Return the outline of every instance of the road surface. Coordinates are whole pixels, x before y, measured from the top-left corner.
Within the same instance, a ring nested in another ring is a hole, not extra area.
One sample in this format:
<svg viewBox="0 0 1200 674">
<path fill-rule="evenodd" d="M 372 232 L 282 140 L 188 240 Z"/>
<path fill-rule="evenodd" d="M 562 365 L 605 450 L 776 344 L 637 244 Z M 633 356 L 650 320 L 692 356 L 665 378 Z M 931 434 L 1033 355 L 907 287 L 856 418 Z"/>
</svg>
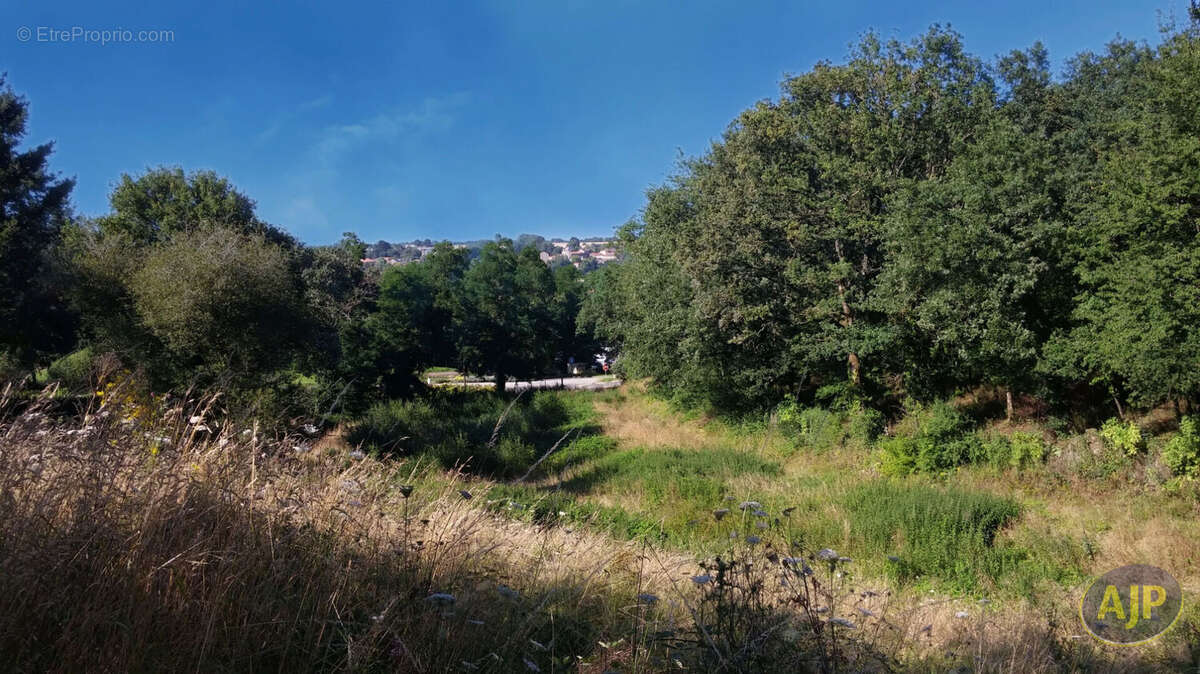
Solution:
<svg viewBox="0 0 1200 674">
<path fill-rule="evenodd" d="M 543 379 L 528 381 L 509 380 L 505 389 L 512 391 L 518 391 L 530 388 L 539 389 L 591 390 L 595 391 L 616 388 L 620 386 L 622 382 L 611 375 L 600 375 L 588 377 L 574 377 Z M 490 381 L 474 382 L 458 382 L 451 380 L 446 380 L 433 385 L 465 386 L 478 387 L 493 387 L 494 383 Z"/>
</svg>

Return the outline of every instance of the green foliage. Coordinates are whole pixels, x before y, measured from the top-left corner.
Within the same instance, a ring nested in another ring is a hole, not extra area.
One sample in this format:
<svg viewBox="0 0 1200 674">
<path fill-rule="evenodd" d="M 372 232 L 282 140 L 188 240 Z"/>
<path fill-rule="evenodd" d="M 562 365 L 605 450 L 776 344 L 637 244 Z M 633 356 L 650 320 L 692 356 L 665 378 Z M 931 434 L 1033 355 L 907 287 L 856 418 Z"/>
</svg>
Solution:
<svg viewBox="0 0 1200 674">
<path fill-rule="evenodd" d="M 181 168 L 159 167 L 136 177 L 125 174 L 110 195 L 112 212 L 98 220 L 99 229 L 106 234 L 121 234 L 143 246 L 168 239 L 176 234 L 216 228 L 231 229 L 240 233 L 265 237 L 273 243 L 295 246 L 294 240 L 284 232 L 259 220 L 254 212 L 255 202 L 240 192 L 226 179 L 211 171 L 199 171 L 186 175 Z"/>
<path fill-rule="evenodd" d="M 520 475 L 569 431 L 587 435 L 594 432 L 593 412 L 586 401 L 570 394 L 545 391 L 523 394 L 512 404 L 512 397 L 496 396 L 484 391 L 455 392 L 434 390 L 421 397 L 377 403 L 349 427 L 346 438 L 349 443 L 368 451 L 399 456 L 427 456 L 448 469 L 461 465 L 474 472 L 505 477 Z M 493 434 L 503 414 L 503 421 L 496 444 L 489 446 Z M 576 451 L 586 451 L 585 445 Z"/>
<path fill-rule="evenodd" d="M 984 448 L 978 437 L 971 431 L 971 421 L 956 408 L 944 401 L 929 405 L 915 405 L 896 427 L 894 436 L 883 440 L 879 444 L 880 471 L 889 475 L 905 475 L 913 473 L 941 473 L 981 459 L 984 454 Z"/>
<path fill-rule="evenodd" d="M 893 578 L 903 583 L 922 578 L 936 578 L 944 581 L 957 590 L 969 592 L 977 588 L 981 580 L 1000 578 L 1012 570 L 1021 557 L 1014 548 L 997 544 L 996 537 L 1000 530 L 1019 516 L 1020 508 L 1015 502 L 987 494 L 890 481 L 880 481 L 857 486 L 846 494 L 843 505 L 847 509 L 851 533 L 878 554 L 895 556 L 888 569 Z"/>
<path fill-rule="evenodd" d="M 554 354 L 557 340 L 554 279 L 535 248 L 526 248 L 518 254 L 508 239 L 485 244 L 478 258 L 463 277 L 459 312 L 456 316 L 459 360 L 469 371 L 494 375 L 497 389 L 503 390 L 508 376 L 531 377 L 547 372 Z"/>
<path fill-rule="evenodd" d="M 89 388 L 96 354 L 93 349 L 86 347 L 61 357 L 51 363 L 47 371 L 49 378 L 58 382 L 69 389 L 77 391 L 81 391 Z"/>
<path fill-rule="evenodd" d="M 743 111 L 705 155 L 684 161 L 670 183 L 650 190 L 642 218 L 622 229 L 626 260 L 605 276 L 583 312 L 605 335 L 620 342 L 624 367 L 632 376 L 649 377 L 672 398 L 732 412 L 771 409 L 782 400 L 840 386 L 873 403 L 898 390 L 929 400 L 981 382 L 1066 397 L 1095 388 L 1147 407 L 1177 397 L 1200 400 L 1200 227 L 1200 122 L 1195 115 L 1200 34 L 1194 28 L 1168 33 L 1158 49 L 1118 39 L 1102 53 L 1077 56 L 1061 82 L 1051 77 L 1048 53 L 1040 44 L 985 64 L 966 52 L 957 34 L 936 28 L 906 44 L 866 35 L 841 64 L 823 63 L 783 82 L 781 96 Z"/>
<path fill-rule="evenodd" d="M 1009 463 L 1014 468 L 1023 469 L 1038 465 L 1043 461 L 1046 454 L 1046 447 L 1040 435 L 1030 432 L 1015 432 L 1010 437 L 1011 453 Z"/>
<path fill-rule="evenodd" d="M 184 387 L 196 377 L 207 383 L 227 383 L 242 389 L 265 374 L 281 370 L 307 342 L 305 337 L 310 329 L 309 314 L 285 253 L 259 236 L 248 236 L 220 228 L 182 233 L 148 250 L 139 268 L 127 282 L 137 320 L 163 347 L 163 357 L 152 365 L 157 379 Z"/>
<path fill-rule="evenodd" d="M 1162 456 L 1164 462 L 1170 469 L 1174 475 L 1193 479 L 1200 475 L 1200 420 L 1193 416 L 1186 416 L 1181 419 L 1178 434 L 1171 438 L 1163 449 Z"/>
<path fill-rule="evenodd" d="M 798 447 L 823 451 L 839 446 L 846 437 L 843 415 L 818 407 L 800 407 L 793 401 L 788 401 L 776 408 L 775 414 L 781 431 L 793 437 Z"/>
<path fill-rule="evenodd" d="M 1039 434 L 1025 431 L 1016 431 L 1010 435 L 992 434 L 982 440 L 982 452 L 980 460 L 995 468 L 1011 468 L 1022 470 L 1039 466 L 1045 458 L 1046 446 Z"/>
<path fill-rule="evenodd" d="M 1052 366 L 1064 375 L 1082 378 L 1125 392 L 1136 403 L 1151 405 L 1179 396 L 1200 397 L 1200 370 L 1194 366 L 1200 350 L 1200 229 L 1196 226 L 1200 205 L 1200 121 L 1194 113 L 1200 102 L 1195 83 L 1200 61 L 1200 35 L 1193 29 L 1169 35 L 1157 49 L 1116 42 L 1105 57 L 1082 58 L 1078 66 L 1082 102 L 1097 109 L 1090 152 L 1096 166 L 1079 201 L 1080 216 L 1068 229 L 1081 285 L 1072 312 L 1072 328 L 1060 332 L 1049 350 Z M 1095 101 L 1098 96 L 1118 96 L 1116 101 Z"/>
<path fill-rule="evenodd" d="M 864 445 L 868 445 L 876 441 L 883 432 L 885 427 L 885 419 L 882 413 L 877 410 L 865 406 L 860 402 L 856 401 L 851 407 L 848 416 L 849 421 L 847 431 L 850 437 Z"/>
<path fill-rule="evenodd" d="M 1135 456 L 1145 448 L 1145 442 L 1140 427 L 1132 420 L 1125 422 L 1115 418 L 1109 418 L 1100 429 L 1100 435 L 1109 446 L 1129 456 Z"/>
<path fill-rule="evenodd" d="M 74 186 L 73 180 L 59 178 L 49 170 L 48 161 L 54 144 L 48 143 L 22 150 L 20 145 L 27 131 L 28 103 L 9 88 L 4 77 L 0 73 L 0 177 L 0 267 L 0 356 L 7 362 L 27 366 L 68 349 L 73 338 L 74 319 L 65 309 L 62 297 L 66 280 L 60 272 L 56 252 L 69 210 L 69 196 Z"/>
</svg>

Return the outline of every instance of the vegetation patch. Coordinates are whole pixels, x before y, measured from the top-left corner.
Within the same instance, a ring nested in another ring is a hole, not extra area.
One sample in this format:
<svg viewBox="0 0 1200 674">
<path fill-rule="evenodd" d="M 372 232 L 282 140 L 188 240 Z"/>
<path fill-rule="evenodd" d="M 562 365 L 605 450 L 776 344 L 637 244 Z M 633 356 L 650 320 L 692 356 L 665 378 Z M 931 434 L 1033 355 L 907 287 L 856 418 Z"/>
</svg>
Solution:
<svg viewBox="0 0 1200 674">
<path fill-rule="evenodd" d="M 569 434 L 586 436 L 599 431 L 590 401 L 576 393 L 545 391 L 503 396 L 487 391 L 451 391 L 433 390 L 427 395 L 409 400 L 393 400 L 372 405 L 362 418 L 352 424 L 346 436 L 348 443 L 365 451 L 394 456 L 429 456 L 447 468 L 463 467 L 473 472 L 501 477 L 521 475 L 544 453 Z"/>
<path fill-rule="evenodd" d="M 853 487 L 842 500 L 849 519 L 851 537 L 874 555 L 887 556 L 889 574 L 899 583 L 909 583 L 922 579 L 938 579 L 954 590 L 969 592 L 977 590 L 983 581 L 995 581 L 1010 573 L 1024 557 L 1024 553 L 1009 546 L 997 544 L 997 534 L 1020 515 L 1021 510 L 1017 502 L 988 494 L 898 481 L 876 481 Z"/>
</svg>

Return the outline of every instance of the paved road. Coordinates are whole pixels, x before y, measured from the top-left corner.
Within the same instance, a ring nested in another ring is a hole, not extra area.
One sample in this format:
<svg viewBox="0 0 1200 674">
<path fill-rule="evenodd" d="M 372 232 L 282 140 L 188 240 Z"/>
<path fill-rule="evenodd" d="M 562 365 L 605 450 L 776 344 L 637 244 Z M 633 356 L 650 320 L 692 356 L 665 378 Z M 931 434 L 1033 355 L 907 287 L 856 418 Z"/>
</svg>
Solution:
<svg viewBox="0 0 1200 674">
<path fill-rule="evenodd" d="M 544 379 L 529 381 L 521 381 L 509 380 L 506 389 L 516 391 L 523 390 L 531 387 L 535 389 L 556 389 L 560 388 L 574 390 L 605 390 L 619 387 L 622 383 L 619 379 L 615 379 L 610 375 L 600 375 L 589 377 L 575 377 Z M 466 382 L 465 386 L 492 387 L 494 382 Z M 461 386 L 465 384 L 460 382 L 446 381 L 445 384 Z"/>
</svg>

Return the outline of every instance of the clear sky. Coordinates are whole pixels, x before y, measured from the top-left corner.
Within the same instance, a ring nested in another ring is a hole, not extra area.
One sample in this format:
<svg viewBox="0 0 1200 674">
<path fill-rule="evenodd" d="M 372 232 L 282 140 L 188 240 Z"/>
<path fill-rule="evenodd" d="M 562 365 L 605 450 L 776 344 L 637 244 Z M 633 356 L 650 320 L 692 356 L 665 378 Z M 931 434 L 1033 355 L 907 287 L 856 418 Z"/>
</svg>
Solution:
<svg viewBox="0 0 1200 674">
<path fill-rule="evenodd" d="M 162 164 L 216 170 L 257 201 L 259 215 L 312 243 L 331 242 L 350 229 L 366 240 L 467 239 L 528 232 L 556 236 L 604 234 L 639 212 L 646 187 L 664 181 L 680 154 L 701 154 L 740 110 L 776 94 L 783 74 L 803 72 L 820 60 L 842 61 L 849 44 L 868 28 L 906 41 L 934 23 L 951 24 L 975 55 L 989 57 L 1042 40 L 1058 68 L 1078 50 L 1098 50 L 1116 35 L 1156 43 L 1160 11 L 1186 17 L 1186 0 L 1026 0 L 1011 2 L 936 1 L 712 2 L 701 0 L 538 0 L 387 2 L 142 2 L 0 0 L 0 69 L 31 104 L 30 142 L 56 141 L 53 169 L 78 179 L 73 202 L 84 215 L 107 212 L 107 194 L 119 176 Z M 102 44 L 103 34 L 87 33 L 55 42 L 49 29 L 72 31 L 130 30 L 135 41 Z M 140 30 L 172 30 L 172 42 L 136 41 Z"/>
</svg>

